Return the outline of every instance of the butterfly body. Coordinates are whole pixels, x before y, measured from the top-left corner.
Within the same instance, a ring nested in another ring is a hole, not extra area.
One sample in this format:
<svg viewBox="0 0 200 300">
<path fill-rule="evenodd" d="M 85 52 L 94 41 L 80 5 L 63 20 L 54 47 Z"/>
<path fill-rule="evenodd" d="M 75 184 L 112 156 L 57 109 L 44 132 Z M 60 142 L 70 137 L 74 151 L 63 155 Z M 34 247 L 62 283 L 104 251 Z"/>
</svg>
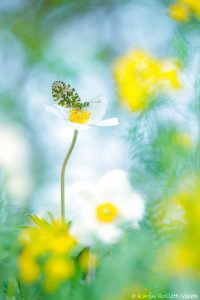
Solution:
<svg viewBox="0 0 200 300">
<path fill-rule="evenodd" d="M 70 86 L 72 85 L 66 85 L 64 82 L 60 81 L 54 81 L 52 87 L 52 94 L 55 102 L 59 105 L 63 106 L 63 107 L 71 109 L 71 108 L 82 109 L 89 106 L 89 102 L 84 102 L 82 103 L 80 98 L 75 89 Z"/>
</svg>

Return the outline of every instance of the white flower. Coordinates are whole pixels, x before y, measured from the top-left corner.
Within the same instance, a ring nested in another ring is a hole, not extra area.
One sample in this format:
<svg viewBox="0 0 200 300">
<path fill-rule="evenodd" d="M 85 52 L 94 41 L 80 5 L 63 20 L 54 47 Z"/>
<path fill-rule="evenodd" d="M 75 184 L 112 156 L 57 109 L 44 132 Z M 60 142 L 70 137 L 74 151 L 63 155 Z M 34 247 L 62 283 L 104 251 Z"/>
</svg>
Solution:
<svg viewBox="0 0 200 300">
<path fill-rule="evenodd" d="M 69 213 L 72 221 L 71 230 L 74 235 L 78 238 L 79 242 L 88 245 L 92 244 L 95 240 L 95 239 L 100 240 L 106 243 L 116 243 L 123 234 L 122 225 L 127 222 L 134 227 L 138 227 L 138 223 L 142 218 L 144 214 L 144 201 L 140 195 L 132 190 L 127 174 L 121 170 L 114 170 L 109 172 L 104 176 L 94 185 L 83 182 L 77 182 L 72 185 L 69 192 L 69 197 L 67 210 Z"/>
<path fill-rule="evenodd" d="M 118 122 L 118 118 L 113 118 L 103 119 L 104 116 L 106 112 L 107 105 L 107 101 L 104 97 L 99 97 L 99 98 L 93 101 L 89 102 L 89 106 L 85 108 L 80 109 L 74 108 L 66 108 L 56 104 L 51 106 L 47 105 L 45 105 L 45 109 L 46 111 L 55 115 L 65 120 L 67 124 L 74 128 L 78 130 L 87 129 L 94 125 L 99 126 L 113 126 L 118 125 L 119 121 Z"/>
</svg>

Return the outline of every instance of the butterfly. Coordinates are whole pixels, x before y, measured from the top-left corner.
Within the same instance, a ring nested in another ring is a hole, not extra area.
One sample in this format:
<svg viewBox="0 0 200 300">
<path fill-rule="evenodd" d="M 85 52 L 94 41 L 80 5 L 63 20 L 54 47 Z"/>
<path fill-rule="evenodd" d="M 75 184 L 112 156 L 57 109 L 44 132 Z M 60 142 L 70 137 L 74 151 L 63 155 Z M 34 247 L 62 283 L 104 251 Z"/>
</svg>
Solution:
<svg viewBox="0 0 200 300">
<path fill-rule="evenodd" d="M 72 85 L 67 84 L 67 86 L 64 82 L 60 81 L 54 81 L 52 85 L 52 93 L 54 100 L 57 104 L 62 106 L 66 108 L 72 108 L 81 109 L 89 106 L 89 102 L 81 102 L 81 100 L 78 94 L 75 89 L 70 86 Z"/>
</svg>

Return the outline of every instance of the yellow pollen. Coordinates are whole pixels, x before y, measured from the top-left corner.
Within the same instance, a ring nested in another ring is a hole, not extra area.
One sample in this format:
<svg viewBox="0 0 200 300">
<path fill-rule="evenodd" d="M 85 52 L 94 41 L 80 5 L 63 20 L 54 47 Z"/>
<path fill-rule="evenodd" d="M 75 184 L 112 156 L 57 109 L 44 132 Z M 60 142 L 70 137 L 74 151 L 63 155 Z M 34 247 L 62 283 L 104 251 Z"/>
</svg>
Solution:
<svg viewBox="0 0 200 300">
<path fill-rule="evenodd" d="M 86 110 L 76 109 L 75 108 L 70 110 L 69 119 L 72 122 L 76 123 L 83 124 L 87 123 L 90 117 L 91 114 L 92 113 Z"/>
<path fill-rule="evenodd" d="M 116 218 L 118 215 L 118 209 L 112 204 L 108 202 L 107 202 L 103 204 L 98 206 L 96 212 L 98 220 L 102 222 L 109 223 L 113 222 Z"/>
</svg>

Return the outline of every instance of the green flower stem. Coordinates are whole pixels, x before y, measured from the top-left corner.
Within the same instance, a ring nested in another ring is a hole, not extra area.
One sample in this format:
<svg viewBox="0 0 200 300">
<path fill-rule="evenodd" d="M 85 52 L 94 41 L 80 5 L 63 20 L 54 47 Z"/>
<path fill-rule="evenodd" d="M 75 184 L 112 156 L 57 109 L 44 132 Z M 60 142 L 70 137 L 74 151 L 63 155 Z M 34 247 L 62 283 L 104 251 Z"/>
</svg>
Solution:
<svg viewBox="0 0 200 300">
<path fill-rule="evenodd" d="M 61 218 L 63 223 L 65 223 L 65 172 L 66 166 L 73 150 L 77 139 L 78 133 L 78 132 L 75 128 L 73 138 L 69 149 L 65 158 L 63 162 L 62 168 L 61 171 Z"/>
</svg>

